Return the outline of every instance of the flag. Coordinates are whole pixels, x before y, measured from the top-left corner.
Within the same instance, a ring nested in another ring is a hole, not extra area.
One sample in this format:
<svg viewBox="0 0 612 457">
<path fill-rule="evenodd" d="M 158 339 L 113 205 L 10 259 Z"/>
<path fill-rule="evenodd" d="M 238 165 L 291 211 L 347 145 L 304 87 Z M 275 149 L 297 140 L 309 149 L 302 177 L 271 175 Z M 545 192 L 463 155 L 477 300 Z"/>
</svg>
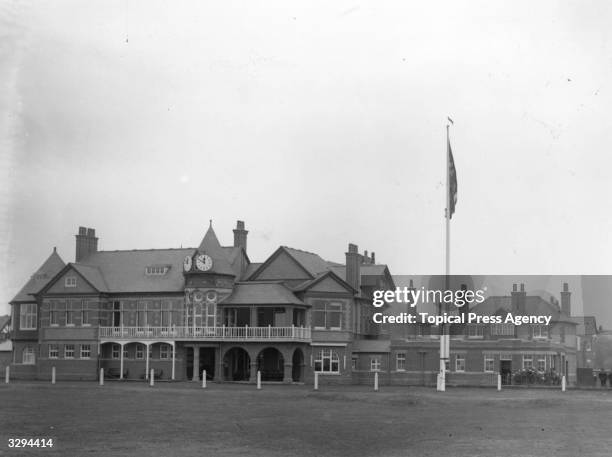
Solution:
<svg viewBox="0 0 612 457">
<path fill-rule="evenodd" d="M 457 192 L 458 188 L 457 183 L 457 175 L 453 157 L 450 143 L 450 139 L 447 139 L 448 149 L 448 177 L 449 185 L 448 189 L 449 195 L 449 219 L 451 219 L 455 211 L 455 207 L 457 202 Z"/>
</svg>

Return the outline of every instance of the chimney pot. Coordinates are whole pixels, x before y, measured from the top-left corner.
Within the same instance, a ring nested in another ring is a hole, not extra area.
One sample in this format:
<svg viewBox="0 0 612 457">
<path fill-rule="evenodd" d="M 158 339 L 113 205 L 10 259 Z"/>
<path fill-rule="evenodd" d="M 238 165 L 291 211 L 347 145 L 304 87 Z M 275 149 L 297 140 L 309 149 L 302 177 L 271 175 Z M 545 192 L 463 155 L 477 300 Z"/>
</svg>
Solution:
<svg viewBox="0 0 612 457">
<path fill-rule="evenodd" d="M 246 253 L 247 247 L 247 238 L 248 232 L 245 228 L 245 224 L 244 221 L 238 220 L 236 225 L 236 229 L 233 230 L 234 236 L 234 247 L 238 247 L 241 246 Z"/>
<path fill-rule="evenodd" d="M 515 292 L 517 291 L 517 285 L 515 282 L 512 287 L 512 291 Z"/>
<path fill-rule="evenodd" d="M 374 264 L 375 264 L 375 252 L 372 252 L 371 255 L 371 263 Z"/>
<path fill-rule="evenodd" d="M 409 288 L 412 288 L 410 289 L 414 288 L 413 284 L 413 281 L 414 280 L 410 279 L 409 284 Z"/>
<path fill-rule="evenodd" d="M 87 229 L 84 227 L 79 227 L 78 232 L 79 235 L 86 235 Z"/>
<path fill-rule="evenodd" d="M 354 244 L 350 243 L 349 242 L 348 248 L 348 252 L 351 253 L 358 253 L 358 246 Z"/>
<path fill-rule="evenodd" d="M 568 292 L 569 290 L 568 283 L 563 283 L 563 290 L 564 292 Z"/>
</svg>

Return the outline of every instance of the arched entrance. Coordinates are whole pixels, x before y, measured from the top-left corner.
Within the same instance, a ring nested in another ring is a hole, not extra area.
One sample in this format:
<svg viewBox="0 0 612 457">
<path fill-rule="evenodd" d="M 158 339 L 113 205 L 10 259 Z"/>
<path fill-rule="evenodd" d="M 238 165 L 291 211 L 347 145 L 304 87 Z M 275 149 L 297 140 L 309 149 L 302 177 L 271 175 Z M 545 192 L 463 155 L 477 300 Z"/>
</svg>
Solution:
<svg viewBox="0 0 612 457">
<path fill-rule="evenodd" d="M 224 379 L 227 381 L 248 381 L 250 377 L 250 357 L 246 350 L 239 347 L 234 347 L 227 351 L 223 359 L 224 371 Z"/>
<path fill-rule="evenodd" d="M 303 378 L 304 356 L 302 350 L 298 348 L 296 348 L 293 354 L 292 361 L 292 382 L 303 382 Z"/>
<path fill-rule="evenodd" d="M 283 381 L 284 373 L 284 358 L 279 350 L 275 348 L 269 347 L 260 352 L 257 358 L 257 363 L 258 369 L 261 373 L 261 377 L 262 381 Z"/>
</svg>

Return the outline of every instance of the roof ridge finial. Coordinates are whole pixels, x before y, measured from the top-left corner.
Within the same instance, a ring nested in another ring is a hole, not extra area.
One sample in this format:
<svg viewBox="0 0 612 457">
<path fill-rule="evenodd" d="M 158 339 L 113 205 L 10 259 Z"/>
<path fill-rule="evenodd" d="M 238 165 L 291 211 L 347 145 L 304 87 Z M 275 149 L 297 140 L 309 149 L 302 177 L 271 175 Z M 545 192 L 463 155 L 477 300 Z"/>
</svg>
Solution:
<svg viewBox="0 0 612 457">
<path fill-rule="evenodd" d="M 212 219 L 209 219 L 209 228 L 212 228 Z"/>
<path fill-rule="evenodd" d="M 57 249 L 54 245 L 53 252 L 56 253 L 57 251 Z"/>
</svg>

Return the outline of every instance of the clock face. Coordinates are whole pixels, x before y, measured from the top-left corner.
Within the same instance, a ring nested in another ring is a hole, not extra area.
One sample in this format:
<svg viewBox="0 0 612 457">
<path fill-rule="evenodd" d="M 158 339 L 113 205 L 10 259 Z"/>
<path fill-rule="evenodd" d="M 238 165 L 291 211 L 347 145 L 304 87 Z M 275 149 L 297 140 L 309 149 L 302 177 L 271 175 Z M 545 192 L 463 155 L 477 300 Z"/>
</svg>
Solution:
<svg viewBox="0 0 612 457">
<path fill-rule="evenodd" d="M 184 271 L 188 271 L 191 269 L 192 265 L 192 260 L 191 256 L 186 256 L 184 260 L 183 267 L 184 265 Z"/>
<path fill-rule="evenodd" d="M 211 269 L 212 267 L 212 258 L 209 256 L 205 254 L 201 254 L 196 257 L 196 266 L 199 270 L 203 271 L 207 271 Z"/>
</svg>

